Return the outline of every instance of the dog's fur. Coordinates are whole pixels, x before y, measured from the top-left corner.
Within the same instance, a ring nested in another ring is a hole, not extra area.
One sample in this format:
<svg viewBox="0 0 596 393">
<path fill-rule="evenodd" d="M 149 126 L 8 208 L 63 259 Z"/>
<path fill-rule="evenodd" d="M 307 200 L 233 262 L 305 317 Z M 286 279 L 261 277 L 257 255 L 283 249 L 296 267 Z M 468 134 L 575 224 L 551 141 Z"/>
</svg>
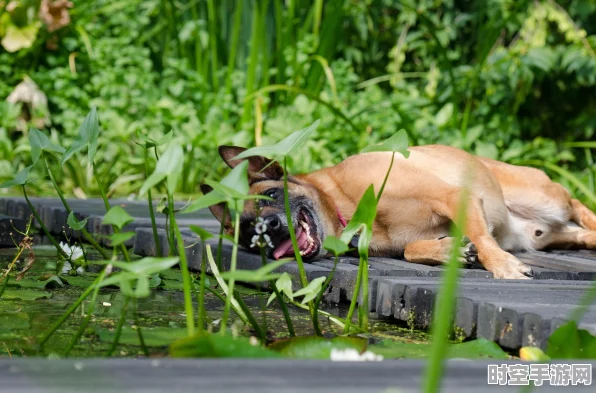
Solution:
<svg viewBox="0 0 596 393">
<path fill-rule="evenodd" d="M 455 218 L 463 188 L 468 186 L 467 221 L 464 233 L 476 247 L 478 261 L 497 278 L 518 279 L 532 277 L 532 270 L 508 252 L 527 250 L 539 250 L 551 247 L 596 249 L 596 215 L 576 199 L 572 199 L 568 191 L 560 185 L 551 181 L 544 172 L 533 168 L 517 166 L 475 156 L 455 148 L 439 145 L 410 147 L 410 155 L 407 159 L 398 153 L 378 206 L 370 249 L 370 256 L 403 256 L 410 262 L 431 265 L 445 263 L 453 241 L 448 236 L 451 223 Z M 392 152 L 376 152 L 352 156 L 335 166 L 298 176 L 290 176 L 288 186 L 293 222 L 299 231 L 299 221 L 309 229 L 310 238 L 301 248 L 305 261 L 313 260 L 326 254 L 321 245 L 327 235 L 339 236 L 343 229 L 341 216 L 349 221 L 366 188 L 372 183 L 378 193 L 389 166 Z M 254 224 L 257 213 L 269 224 L 268 232 L 273 246 L 266 249 L 270 257 L 289 236 L 284 207 L 282 166 L 263 157 L 248 158 L 250 193 L 269 195 L 273 201 L 247 201 L 241 219 L 241 243 L 248 248 L 255 233 Z M 221 158 L 232 168 L 242 162 L 233 158 L 245 149 L 232 146 L 219 146 Z M 210 209 L 221 222 L 226 206 L 219 204 Z M 228 214 L 224 227 L 231 234 L 232 226 Z M 203 193 L 210 192 L 210 187 L 202 186 Z M 293 251 L 286 251 L 283 256 L 289 256 Z"/>
</svg>

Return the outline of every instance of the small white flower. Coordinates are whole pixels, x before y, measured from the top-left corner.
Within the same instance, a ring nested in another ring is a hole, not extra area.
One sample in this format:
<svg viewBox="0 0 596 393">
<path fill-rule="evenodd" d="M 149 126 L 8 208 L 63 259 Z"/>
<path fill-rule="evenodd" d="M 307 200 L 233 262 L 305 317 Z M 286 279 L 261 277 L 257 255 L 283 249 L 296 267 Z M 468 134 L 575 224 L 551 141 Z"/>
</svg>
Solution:
<svg viewBox="0 0 596 393">
<path fill-rule="evenodd" d="M 365 351 L 365 352 L 361 354 L 355 349 L 331 349 L 330 359 L 333 361 L 379 361 L 383 360 L 383 356 L 374 353 L 369 351 Z"/>
<path fill-rule="evenodd" d="M 258 217 L 256 221 L 255 228 L 256 233 L 259 235 L 264 234 L 267 230 L 267 225 L 262 217 Z"/>
<path fill-rule="evenodd" d="M 61 249 L 67 254 L 70 261 L 73 262 L 83 257 L 84 256 L 83 251 L 81 247 L 75 245 L 71 247 L 68 243 L 61 242 L 60 245 Z"/>
<path fill-rule="evenodd" d="M 258 245 L 259 237 L 259 235 L 254 235 L 251 239 L 251 243 L 250 247 L 252 248 Z"/>
<path fill-rule="evenodd" d="M 77 268 L 76 271 L 78 275 L 84 275 L 86 271 L 84 270 L 86 269 L 81 266 Z"/>
<path fill-rule="evenodd" d="M 72 267 L 72 266 L 69 261 L 65 261 L 61 272 L 62 275 L 66 275 L 71 271 Z"/>
<path fill-rule="evenodd" d="M 265 241 L 266 245 L 272 248 L 274 247 L 271 241 L 271 239 L 269 235 L 265 234 L 263 236 L 263 240 Z"/>
<path fill-rule="evenodd" d="M 256 246 L 261 247 L 259 248 L 263 247 L 268 246 L 272 248 L 274 247 L 271 241 L 271 240 L 270 236 L 266 234 L 261 234 L 263 235 L 254 235 L 251 239 L 251 243 L 250 247 L 252 248 Z"/>
</svg>

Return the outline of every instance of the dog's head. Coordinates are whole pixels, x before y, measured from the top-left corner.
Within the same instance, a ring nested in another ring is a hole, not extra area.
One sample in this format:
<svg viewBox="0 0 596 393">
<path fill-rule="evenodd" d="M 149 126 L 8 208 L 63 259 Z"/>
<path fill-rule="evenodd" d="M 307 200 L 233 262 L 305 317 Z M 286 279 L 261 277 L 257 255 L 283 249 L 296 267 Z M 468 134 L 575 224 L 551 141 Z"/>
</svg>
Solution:
<svg viewBox="0 0 596 393">
<path fill-rule="evenodd" d="M 289 229 L 284 206 L 284 192 L 283 169 L 278 163 L 261 156 L 248 158 L 248 177 L 250 188 L 249 193 L 267 196 L 272 200 L 247 200 L 240 220 L 240 244 L 253 252 L 260 252 L 259 247 L 253 244 L 260 237 L 271 241 L 265 248 L 268 257 L 277 259 L 294 256 L 294 252 L 290 238 Z M 303 260 L 308 261 L 321 257 L 327 253 L 322 246 L 323 241 L 328 234 L 337 234 L 337 212 L 328 202 L 320 190 L 308 182 L 289 176 L 288 181 L 288 189 L 290 209 L 297 240 Z M 246 149 L 233 146 L 219 146 L 219 153 L 229 167 L 233 168 L 243 161 L 234 158 Z M 224 230 L 229 235 L 233 234 L 232 218 L 223 203 L 210 208 L 215 217 L 221 222 L 225 214 Z M 201 189 L 205 194 L 213 190 L 208 185 L 202 185 Z"/>
</svg>

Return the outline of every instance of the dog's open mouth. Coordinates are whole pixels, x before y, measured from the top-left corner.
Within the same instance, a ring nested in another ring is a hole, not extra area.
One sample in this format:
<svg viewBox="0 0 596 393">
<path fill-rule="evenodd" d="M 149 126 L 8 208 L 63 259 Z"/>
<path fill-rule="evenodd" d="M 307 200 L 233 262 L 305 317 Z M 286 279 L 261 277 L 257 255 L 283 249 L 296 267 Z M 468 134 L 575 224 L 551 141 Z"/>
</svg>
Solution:
<svg viewBox="0 0 596 393">
<path fill-rule="evenodd" d="M 298 225 L 296 229 L 296 237 L 301 256 L 306 259 L 315 255 L 318 251 L 320 244 L 312 218 L 307 210 L 302 209 L 298 215 Z M 273 258 L 278 259 L 295 255 L 290 237 L 280 243 L 273 252 Z"/>
</svg>

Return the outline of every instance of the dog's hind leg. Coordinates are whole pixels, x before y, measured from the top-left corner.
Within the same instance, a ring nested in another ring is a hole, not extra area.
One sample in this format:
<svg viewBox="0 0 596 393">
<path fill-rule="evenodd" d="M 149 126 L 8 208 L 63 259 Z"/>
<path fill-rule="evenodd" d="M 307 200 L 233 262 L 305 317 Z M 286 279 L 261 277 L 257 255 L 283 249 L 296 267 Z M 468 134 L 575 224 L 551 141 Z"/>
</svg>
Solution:
<svg viewBox="0 0 596 393">
<path fill-rule="evenodd" d="M 582 228 L 569 226 L 563 228 L 560 230 L 551 232 L 543 241 L 543 246 L 539 249 L 548 248 L 579 249 L 589 249 L 596 250 L 596 231 L 592 230 L 587 230 Z"/>
<path fill-rule="evenodd" d="M 428 240 L 420 240 L 410 243 L 405 247 L 404 256 L 408 262 L 417 263 L 432 266 L 440 265 L 447 262 L 450 258 L 452 248 L 455 239 L 451 237 L 443 237 L 443 238 Z M 473 243 L 469 242 L 464 246 L 459 248 L 459 259 L 462 264 L 471 264 L 478 263 L 477 255 L 477 251 Z"/>
<path fill-rule="evenodd" d="M 572 208 L 572 214 L 571 219 L 580 226 L 585 229 L 588 229 L 592 231 L 596 231 L 596 214 L 589 209 L 578 200 L 576 199 L 571 199 L 570 203 Z"/>
</svg>

